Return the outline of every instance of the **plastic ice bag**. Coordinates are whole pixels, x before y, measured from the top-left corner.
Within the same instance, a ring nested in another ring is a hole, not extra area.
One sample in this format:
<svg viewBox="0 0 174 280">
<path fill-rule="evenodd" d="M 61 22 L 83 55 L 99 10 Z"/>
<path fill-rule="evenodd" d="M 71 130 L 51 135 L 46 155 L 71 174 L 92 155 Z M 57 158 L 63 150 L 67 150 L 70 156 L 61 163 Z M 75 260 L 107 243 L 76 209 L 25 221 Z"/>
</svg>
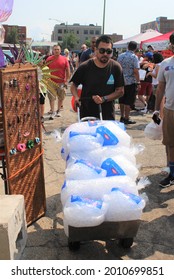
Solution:
<svg viewBox="0 0 174 280">
<path fill-rule="evenodd" d="M 77 159 L 74 163 L 68 166 L 65 171 L 65 175 L 66 179 L 71 180 L 84 180 L 97 178 L 102 177 L 106 177 L 106 170 L 101 168 L 97 166 L 92 165 L 90 162 L 80 159 Z"/>
<path fill-rule="evenodd" d="M 122 129 L 118 124 L 117 122 L 111 121 L 105 121 L 105 122 L 97 128 L 96 131 L 98 133 L 102 136 L 104 141 L 103 146 L 115 145 L 122 146 L 130 147 L 131 142 L 131 138 L 127 133 L 127 132 Z"/>
<path fill-rule="evenodd" d="M 142 210 L 145 206 L 145 200 L 139 196 L 122 190 L 119 188 L 113 188 L 111 191 L 110 195 L 108 195 L 104 196 L 104 200 L 109 204 L 108 209 L 106 215 L 106 221 L 124 221 L 135 220 L 140 219 L 142 214 Z"/>
<path fill-rule="evenodd" d="M 90 198 L 93 199 L 103 199 L 103 196 L 110 193 L 112 188 L 117 187 L 118 187 L 124 191 L 125 191 L 138 195 L 138 189 L 140 189 L 140 185 L 137 185 L 135 181 L 133 181 L 130 177 L 126 176 L 114 176 L 110 177 L 107 177 L 94 179 L 82 180 L 65 180 L 61 190 L 61 202 L 63 206 L 64 206 L 67 200 L 68 200 L 71 195 L 77 195 Z M 143 187 L 142 183 L 141 185 L 141 189 Z"/>
<path fill-rule="evenodd" d="M 103 161 L 101 165 L 101 168 L 106 170 L 107 172 L 107 177 L 112 176 L 116 176 L 125 175 L 129 176 L 132 180 L 136 180 L 138 176 L 139 172 L 138 168 L 130 161 L 125 158 L 125 157 L 121 155 L 118 155 L 111 158 L 108 158 Z"/>
<path fill-rule="evenodd" d="M 107 210 L 107 203 L 106 203 L 101 200 L 94 200 L 84 197 L 73 195 L 72 195 L 68 201 L 66 203 L 63 210 L 65 220 L 70 226 L 79 227 L 88 227 L 100 225 L 105 219 L 105 214 Z"/>
</svg>

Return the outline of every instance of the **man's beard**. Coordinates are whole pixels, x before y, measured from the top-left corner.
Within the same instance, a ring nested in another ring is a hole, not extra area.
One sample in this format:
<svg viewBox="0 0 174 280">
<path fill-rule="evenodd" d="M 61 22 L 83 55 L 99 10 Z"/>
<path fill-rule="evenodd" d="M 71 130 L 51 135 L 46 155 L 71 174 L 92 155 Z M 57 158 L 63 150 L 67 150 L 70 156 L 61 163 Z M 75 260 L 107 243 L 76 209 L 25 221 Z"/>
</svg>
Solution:
<svg viewBox="0 0 174 280">
<path fill-rule="evenodd" d="M 104 64 L 106 64 L 109 60 L 110 59 L 106 56 L 104 56 L 100 58 L 100 62 Z"/>
</svg>

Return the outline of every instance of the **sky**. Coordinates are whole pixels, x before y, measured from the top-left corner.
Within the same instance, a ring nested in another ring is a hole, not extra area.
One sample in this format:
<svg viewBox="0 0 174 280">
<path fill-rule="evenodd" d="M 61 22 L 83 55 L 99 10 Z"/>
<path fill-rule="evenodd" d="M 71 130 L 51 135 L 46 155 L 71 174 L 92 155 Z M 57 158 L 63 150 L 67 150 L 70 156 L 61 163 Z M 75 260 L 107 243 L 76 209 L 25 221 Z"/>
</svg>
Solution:
<svg viewBox="0 0 174 280">
<path fill-rule="evenodd" d="M 174 19 L 174 0 L 168 0 L 163 1 L 159 0 L 154 0 L 149 2 L 137 0 L 105 0 L 105 18 L 104 15 L 104 0 L 90 0 L 86 1 L 78 0 L 67 0 L 63 1 L 57 0 L 14 0 L 13 10 L 11 15 L 6 22 L 0 22 L 3 24 L 27 26 L 27 37 L 36 41 L 44 39 L 46 40 L 50 40 L 52 31 L 54 29 L 54 25 L 63 22 L 70 24 L 76 23 L 88 25 L 91 24 L 102 26 L 104 21 L 104 33 L 110 34 L 115 33 L 123 35 L 123 39 L 128 38 L 137 34 L 140 33 L 140 26 L 141 24 L 156 20 L 157 17 L 163 16 L 169 19 Z M 49 20 L 50 17 L 53 20 Z"/>
</svg>

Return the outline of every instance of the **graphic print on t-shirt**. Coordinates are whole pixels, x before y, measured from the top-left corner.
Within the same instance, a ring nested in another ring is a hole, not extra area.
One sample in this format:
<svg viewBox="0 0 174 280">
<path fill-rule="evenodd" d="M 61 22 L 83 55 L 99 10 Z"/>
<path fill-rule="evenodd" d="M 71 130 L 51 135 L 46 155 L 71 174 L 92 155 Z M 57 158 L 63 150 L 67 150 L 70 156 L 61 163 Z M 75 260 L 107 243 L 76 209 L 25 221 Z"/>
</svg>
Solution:
<svg viewBox="0 0 174 280">
<path fill-rule="evenodd" d="M 114 83 L 114 78 L 112 74 L 111 74 L 107 82 L 107 85 L 113 85 Z"/>
</svg>

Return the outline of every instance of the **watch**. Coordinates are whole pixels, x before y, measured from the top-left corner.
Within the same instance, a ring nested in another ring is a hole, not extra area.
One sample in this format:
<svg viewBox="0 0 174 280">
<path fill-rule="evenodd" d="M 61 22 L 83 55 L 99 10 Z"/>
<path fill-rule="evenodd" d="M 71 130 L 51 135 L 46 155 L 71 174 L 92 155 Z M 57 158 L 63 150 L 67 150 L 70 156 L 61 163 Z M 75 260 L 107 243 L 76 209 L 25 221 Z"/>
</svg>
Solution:
<svg viewBox="0 0 174 280">
<path fill-rule="evenodd" d="M 107 102 L 108 100 L 107 96 L 103 96 L 102 99 L 103 103 Z"/>
</svg>

